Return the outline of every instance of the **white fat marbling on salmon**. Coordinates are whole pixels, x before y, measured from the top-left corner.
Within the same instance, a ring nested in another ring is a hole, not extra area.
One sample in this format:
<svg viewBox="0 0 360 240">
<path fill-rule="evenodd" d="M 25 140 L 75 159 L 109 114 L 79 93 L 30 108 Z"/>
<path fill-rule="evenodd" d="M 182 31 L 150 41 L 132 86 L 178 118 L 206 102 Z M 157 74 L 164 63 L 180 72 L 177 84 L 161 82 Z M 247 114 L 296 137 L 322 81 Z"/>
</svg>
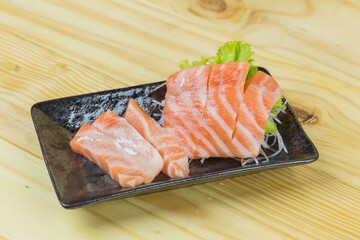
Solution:
<svg viewBox="0 0 360 240">
<path fill-rule="evenodd" d="M 242 111 L 247 115 L 258 131 L 263 131 L 263 130 L 259 125 L 255 119 L 254 115 L 250 112 L 246 104 L 242 104 L 240 108 L 241 110 Z"/>
<path fill-rule="evenodd" d="M 182 78 L 180 86 L 181 88 L 185 82 L 185 78 Z"/>
<path fill-rule="evenodd" d="M 93 141 L 95 140 L 91 137 L 87 136 L 81 136 L 83 137 L 79 137 L 77 140 L 77 142 L 83 141 L 84 140 L 88 140 Z"/>
<path fill-rule="evenodd" d="M 215 147 L 211 144 L 209 140 L 203 136 L 201 136 L 200 140 L 206 147 L 210 149 L 212 155 L 213 153 L 216 157 L 216 155 L 220 155 L 220 154 Z M 206 153 L 204 149 L 202 148 L 204 147 L 198 146 L 197 145 L 197 149 L 200 153 L 200 155 L 206 157 L 204 158 L 210 157 L 210 153 Z"/>
<path fill-rule="evenodd" d="M 229 156 L 232 156 L 232 154 L 230 150 L 228 148 L 216 133 L 214 130 L 205 124 L 203 126 L 206 131 L 208 131 L 208 132 L 214 140 L 219 147 L 220 148 Z"/>
<path fill-rule="evenodd" d="M 260 89 L 258 93 L 258 101 L 260 105 L 263 115 L 264 113 L 264 118 L 266 118 L 267 120 L 268 116 L 266 109 L 266 106 L 265 108 L 263 97 L 264 87 Z"/>
<path fill-rule="evenodd" d="M 136 155 L 139 153 L 135 151 L 130 148 L 125 147 L 124 150 L 131 155 Z"/>
</svg>

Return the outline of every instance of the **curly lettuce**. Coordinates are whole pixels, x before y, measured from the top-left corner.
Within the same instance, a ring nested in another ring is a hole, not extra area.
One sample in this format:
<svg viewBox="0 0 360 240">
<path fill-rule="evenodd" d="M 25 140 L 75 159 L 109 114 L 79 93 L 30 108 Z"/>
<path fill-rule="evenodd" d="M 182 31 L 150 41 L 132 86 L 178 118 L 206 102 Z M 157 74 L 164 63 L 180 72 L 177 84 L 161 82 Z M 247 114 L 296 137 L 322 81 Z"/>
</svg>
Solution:
<svg viewBox="0 0 360 240">
<path fill-rule="evenodd" d="M 223 46 L 218 49 L 217 54 L 216 56 L 212 57 L 213 59 L 213 63 L 215 64 L 219 64 L 227 62 L 232 62 L 237 61 L 244 62 L 248 62 L 251 64 L 254 60 L 250 58 L 254 53 L 255 52 L 251 51 L 251 46 L 250 44 L 246 44 L 241 41 L 228 41 L 230 42 L 226 42 Z"/>
<path fill-rule="evenodd" d="M 246 44 L 241 41 L 230 41 L 225 43 L 222 47 L 219 48 L 216 55 L 208 58 L 202 56 L 200 60 L 194 61 L 190 63 L 189 59 L 184 59 L 180 61 L 179 66 L 181 70 L 183 70 L 194 66 L 205 65 L 209 65 L 213 66 L 215 64 L 219 64 L 227 62 L 235 62 L 233 61 L 247 62 L 250 64 L 249 71 L 246 79 L 248 79 L 255 74 L 258 70 L 256 66 L 252 65 L 253 59 L 250 57 L 255 53 L 251 49 L 251 44 Z"/>
<path fill-rule="evenodd" d="M 267 123 L 265 130 L 265 134 L 275 133 L 277 128 L 276 127 L 276 123 L 275 125 L 272 121 L 268 120 Z"/>
<path fill-rule="evenodd" d="M 286 106 L 284 105 L 285 99 L 284 101 L 284 97 L 281 97 L 275 104 L 272 109 L 271 112 L 272 114 L 276 115 L 277 113 L 276 114 L 276 109 L 279 108 L 283 110 L 286 110 Z"/>
<path fill-rule="evenodd" d="M 184 59 L 180 61 L 179 66 L 181 69 L 182 70 L 192 67 L 200 65 L 207 65 L 209 60 L 209 58 L 206 58 L 202 56 L 201 59 L 202 60 L 197 61 L 193 61 L 191 64 L 188 59 Z"/>
</svg>

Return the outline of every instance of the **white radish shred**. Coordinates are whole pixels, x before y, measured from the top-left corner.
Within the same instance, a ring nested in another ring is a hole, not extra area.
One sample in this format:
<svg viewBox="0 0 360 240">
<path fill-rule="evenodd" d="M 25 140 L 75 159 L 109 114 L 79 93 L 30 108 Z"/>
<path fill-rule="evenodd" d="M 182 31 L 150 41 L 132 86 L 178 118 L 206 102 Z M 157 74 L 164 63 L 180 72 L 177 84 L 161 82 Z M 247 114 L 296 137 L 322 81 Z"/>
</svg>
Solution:
<svg viewBox="0 0 360 240">
<path fill-rule="evenodd" d="M 274 120 L 280 124 L 282 124 L 282 122 L 276 117 L 274 117 Z"/>
<path fill-rule="evenodd" d="M 153 116 L 156 117 L 161 117 L 157 121 L 162 127 L 164 123 L 164 115 L 163 110 L 164 112 L 165 99 L 164 99 L 160 102 L 154 99 L 152 99 L 152 103 L 156 105 L 155 106 L 159 108 L 160 113 L 154 113 Z"/>
<path fill-rule="evenodd" d="M 270 147 L 267 143 L 266 140 L 267 142 L 267 137 L 266 135 L 264 140 L 261 144 L 261 146 L 262 146 L 267 149 L 271 148 Z"/>
<path fill-rule="evenodd" d="M 280 113 L 281 112 L 285 114 L 286 112 L 284 109 L 280 108 L 276 108 L 275 112 L 276 110 L 276 115 Z"/>
<path fill-rule="evenodd" d="M 269 163 L 269 160 L 265 151 L 260 147 L 260 151 L 262 152 L 264 157 L 265 157 L 267 163 L 268 161 Z"/>
<path fill-rule="evenodd" d="M 166 82 L 164 82 L 160 84 L 153 89 L 151 90 L 151 94 L 152 93 L 165 86 L 166 84 Z"/>
<path fill-rule="evenodd" d="M 283 104 L 284 105 L 286 105 L 288 101 L 287 100 L 286 98 Z"/>
</svg>

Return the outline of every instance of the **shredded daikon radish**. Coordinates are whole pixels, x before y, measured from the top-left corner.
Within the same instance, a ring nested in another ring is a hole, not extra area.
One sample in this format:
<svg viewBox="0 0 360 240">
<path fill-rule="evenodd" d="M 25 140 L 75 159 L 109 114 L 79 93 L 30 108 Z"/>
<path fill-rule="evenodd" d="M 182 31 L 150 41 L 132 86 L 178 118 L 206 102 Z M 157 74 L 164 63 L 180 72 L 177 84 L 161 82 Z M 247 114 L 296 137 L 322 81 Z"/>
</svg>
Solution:
<svg viewBox="0 0 360 240">
<path fill-rule="evenodd" d="M 163 126 L 164 120 L 164 116 L 163 112 L 165 103 L 165 99 L 164 99 L 160 102 L 154 99 L 152 99 L 152 103 L 159 109 L 160 113 L 153 113 L 153 116 L 158 118 L 160 119 L 156 121 L 158 122 L 161 126 Z"/>
<path fill-rule="evenodd" d="M 269 162 L 269 160 L 265 151 L 260 147 L 261 154 L 262 152 L 263 154 L 263 155 L 266 160 L 265 162 Z"/>
</svg>

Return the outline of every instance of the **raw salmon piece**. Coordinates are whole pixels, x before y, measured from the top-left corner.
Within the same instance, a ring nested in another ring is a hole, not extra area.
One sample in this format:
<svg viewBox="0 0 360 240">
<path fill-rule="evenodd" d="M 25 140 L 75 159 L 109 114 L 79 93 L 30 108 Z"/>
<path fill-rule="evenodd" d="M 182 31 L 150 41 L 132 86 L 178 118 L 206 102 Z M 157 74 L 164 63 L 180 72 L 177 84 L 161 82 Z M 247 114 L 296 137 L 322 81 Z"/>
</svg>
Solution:
<svg viewBox="0 0 360 240">
<path fill-rule="evenodd" d="M 131 155 L 115 147 L 113 138 L 105 135 L 90 125 L 84 123 L 78 132 L 71 142 L 70 145 L 73 151 L 84 156 L 92 161 L 102 168 L 106 172 L 117 182 L 123 187 L 132 187 L 144 183 L 144 177 L 141 172 L 133 169 L 129 169 L 130 163 L 127 163 L 127 159 L 131 159 Z"/>
<path fill-rule="evenodd" d="M 233 134 L 236 124 L 236 119 L 238 110 L 243 100 L 244 87 L 246 78 L 249 68 L 249 63 L 245 62 L 226 62 L 228 63 L 218 64 L 213 66 L 210 73 L 210 77 L 208 83 L 208 88 L 206 105 L 202 128 L 202 137 L 208 142 L 200 141 L 200 146 L 205 149 L 207 149 L 211 157 L 238 157 L 248 153 L 246 147 L 238 141 L 233 141 Z M 200 158 L 202 156 L 196 156 Z"/>
<path fill-rule="evenodd" d="M 127 152 L 132 153 L 134 157 L 142 157 L 148 159 L 143 163 L 139 162 L 135 164 L 144 172 L 147 177 L 144 181 L 144 183 L 149 183 L 158 175 L 161 170 L 163 166 L 163 162 L 161 156 L 155 148 L 149 143 L 127 122 L 125 118 L 123 118 L 108 110 L 108 111 L 99 116 L 92 124 L 93 127 L 97 128 L 105 134 L 115 139 L 116 146 L 122 148 Z"/>
<path fill-rule="evenodd" d="M 178 141 L 180 145 L 184 148 L 186 155 L 190 158 L 196 158 L 199 156 L 206 158 L 210 156 L 206 149 L 202 149 L 199 145 L 200 138 L 202 134 L 202 130 L 201 126 L 206 103 L 207 85 L 211 67 L 207 65 L 195 66 L 169 76 L 166 84 L 167 88 L 167 92 L 165 97 L 164 116 L 164 126 Z"/>
<path fill-rule="evenodd" d="M 255 157 L 259 154 L 259 150 L 261 143 L 264 138 L 265 129 L 270 112 L 276 102 L 283 94 L 283 92 L 275 80 L 270 76 L 259 70 L 254 76 L 250 78 L 246 87 L 245 88 L 244 99 L 239 109 L 238 114 L 236 127 L 234 133 L 234 141 L 238 141 L 244 145 L 250 153 L 249 155 L 239 156 L 237 157 Z"/>
<path fill-rule="evenodd" d="M 149 183 L 156 177 L 163 167 L 163 161 L 159 153 L 124 119 L 109 111 L 103 114 L 94 122 L 92 126 L 84 123 L 70 143 L 72 150 L 86 157 L 94 162 L 98 165 L 105 171 L 117 182 L 123 187 L 133 187 L 143 183 Z"/>
<path fill-rule="evenodd" d="M 189 173 L 189 169 L 188 158 L 185 153 L 183 147 L 181 147 L 175 137 L 170 134 L 169 131 L 162 127 L 152 118 L 138 105 L 134 99 L 130 99 L 127 108 L 125 115 L 125 119 L 151 144 L 156 148 L 162 157 L 164 161 L 164 165 L 162 171 L 167 175 L 172 178 L 186 177 Z"/>
</svg>

